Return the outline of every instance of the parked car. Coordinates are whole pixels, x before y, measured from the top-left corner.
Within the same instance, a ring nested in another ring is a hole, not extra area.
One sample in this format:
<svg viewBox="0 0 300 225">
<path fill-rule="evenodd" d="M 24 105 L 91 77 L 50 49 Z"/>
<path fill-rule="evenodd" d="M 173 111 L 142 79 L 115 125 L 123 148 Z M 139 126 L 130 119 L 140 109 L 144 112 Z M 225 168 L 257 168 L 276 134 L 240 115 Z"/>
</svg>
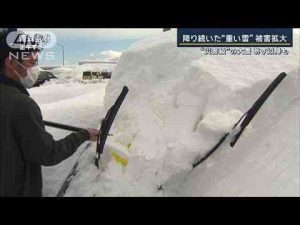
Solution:
<svg viewBox="0 0 300 225">
<path fill-rule="evenodd" d="M 101 75 L 101 73 L 99 72 L 91 72 L 92 79 L 99 79 Z"/>
<path fill-rule="evenodd" d="M 54 74 L 52 72 L 43 70 L 44 71 L 40 71 L 39 74 L 38 78 L 36 82 L 33 86 L 36 87 L 40 86 L 42 84 L 46 82 L 44 81 L 48 81 L 52 79 L 57 79 L 56 75 L 55 77 Z"/>
<path fill-rule="evenodd" d="M 82 80 L 91 80 L 92 79 L 92 75 L 91 71 L 84 71 L 83 73 Z"/>
<path fill-rule="evenodd" d="M 100 74 L 103 76 L 103 79 L 111 79 L 112 72 L 109 72 L 105 71 Z"/>
<path fill-rule="evenodd" d="M 84 71 L 83 73 L 82 80 L 101 79 L 99 78 L 104 79 L 110 79 L 111 77 L 112 72 L 108 72 L 106 71 L 102 72 L 90 71 Z"/>
</svg>

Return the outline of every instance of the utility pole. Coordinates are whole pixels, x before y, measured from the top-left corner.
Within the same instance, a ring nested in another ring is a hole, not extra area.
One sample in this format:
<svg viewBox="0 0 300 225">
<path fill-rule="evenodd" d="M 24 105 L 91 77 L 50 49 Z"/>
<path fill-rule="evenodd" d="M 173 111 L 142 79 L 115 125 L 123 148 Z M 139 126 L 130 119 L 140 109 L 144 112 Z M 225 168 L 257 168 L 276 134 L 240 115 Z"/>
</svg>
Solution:
<svg viewBox="0 0 300 225">
<path fill-rule="evenodd" d="M 64 65 L 64 49 L 63 45 L 58 43 L 58 47 L 59 45 L 62 49 L 63 55 L 63 67 Z"/>
</svg>

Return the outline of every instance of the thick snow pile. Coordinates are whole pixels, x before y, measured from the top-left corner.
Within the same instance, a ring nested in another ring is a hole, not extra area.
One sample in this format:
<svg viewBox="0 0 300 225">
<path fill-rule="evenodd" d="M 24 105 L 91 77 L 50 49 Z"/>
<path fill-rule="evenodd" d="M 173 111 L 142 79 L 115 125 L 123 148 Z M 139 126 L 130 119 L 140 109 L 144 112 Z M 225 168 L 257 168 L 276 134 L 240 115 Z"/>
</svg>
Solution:
<svg viewBox="0 0 300 225">
<path fill-rule="evenodd" d="M 232 196 L 239 195 L 299 195 L 299 111 L 299 61 L 299 33 L 294 34 L 294 47 L 289 49 L 289 55 L 273 56 L 207 56 L 197 48 L 176 48 L 176 29 L 154 37 L 144 39 L 135 43 L 123 54 L 111 80 L 107 86 L 104 104 L 104 112 L 112 105 L 119 94 L 123 85 L 127 85 L 130 91 L 121 108 L 111 130 L 114 136 L 108 138 L 102 159 L 102 169 L 98 170 L 93 164 L 95 153 L 94 144 L 80 160 L 78 174 L 73 180 L 65 196 L 154 196 L 185 195 L 189 196 L 218 195 Z M 231 149 L 226 141 L 214 155 L 190 173 L 194 162 L 210 150 L 254 102 L 277 75 L 283 71 L 289 74 L 268 100 L 239 140 L 235 148 Z M 110 152 L 117 152 L 129 161 L 125 168 L 110 157 Z M 157 191 L 159 184 L 164 184 L 164 191 Z"/>
</svg>

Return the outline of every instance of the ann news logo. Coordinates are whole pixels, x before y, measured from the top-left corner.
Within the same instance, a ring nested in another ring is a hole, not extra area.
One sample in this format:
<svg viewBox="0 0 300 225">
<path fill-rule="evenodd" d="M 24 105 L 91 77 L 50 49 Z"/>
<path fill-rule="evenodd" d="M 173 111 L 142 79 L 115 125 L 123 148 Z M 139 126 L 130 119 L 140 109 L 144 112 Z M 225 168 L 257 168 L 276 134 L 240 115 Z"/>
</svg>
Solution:
<svg viewBox="0 0 300 225">
<path fill-rule="evenodd" d="M 10 48 L 19 51 L 14 51 L 10 52 L 10 56 L 17 58 L 27 59 L 31 54 L 34 58 L 38 58 L 40 59 L 44 57 L 47 60 L 54 60 L 54 52 L 50 51 L 46 51 L 44 52 L 40 50 L 46 50 L 51 48 L 55 46 L 57 40 L 56 36 L 53 32 L 47 31 L 19 31 L 21 30 L 11 32 L 7 35 L 6 40 L 7 44 Z M 34 50 L 38 50 L 35 53 Z"/>
<path fill-rule="evenodd" d="M 15 32 L 10 32 L 7 36 L 6 41 L 9 47 L 14 49 L 23 50 L 32 50 L 39 49 L 37 50 L 48 49 L 54 47 L 56 43 L 56 37 L 54 33 L 49 31 L 25 31 L 27 32 L 19 31 L 13 31 Z"/>
</svg>

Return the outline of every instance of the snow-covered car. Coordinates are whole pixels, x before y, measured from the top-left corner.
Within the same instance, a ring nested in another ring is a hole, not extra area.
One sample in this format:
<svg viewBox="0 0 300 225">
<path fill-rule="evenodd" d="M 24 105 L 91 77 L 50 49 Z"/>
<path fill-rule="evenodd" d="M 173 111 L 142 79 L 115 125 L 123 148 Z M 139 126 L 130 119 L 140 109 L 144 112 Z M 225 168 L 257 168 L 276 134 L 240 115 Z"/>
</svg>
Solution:
<svg viewBox="0 0 300 225">
<path fill-rule="evenodd" d="M 55 77 L 54 74 L 52 72 L 43 70 L 39 72 L 39 75 L 37 80 L 35 84 L 34 83 L 34 87 L 37 87 L 44 83 L 46 82 L 44 81 L 48 81 L 52 79 L 57 79 L 56 75 Z"/>
</svg>

